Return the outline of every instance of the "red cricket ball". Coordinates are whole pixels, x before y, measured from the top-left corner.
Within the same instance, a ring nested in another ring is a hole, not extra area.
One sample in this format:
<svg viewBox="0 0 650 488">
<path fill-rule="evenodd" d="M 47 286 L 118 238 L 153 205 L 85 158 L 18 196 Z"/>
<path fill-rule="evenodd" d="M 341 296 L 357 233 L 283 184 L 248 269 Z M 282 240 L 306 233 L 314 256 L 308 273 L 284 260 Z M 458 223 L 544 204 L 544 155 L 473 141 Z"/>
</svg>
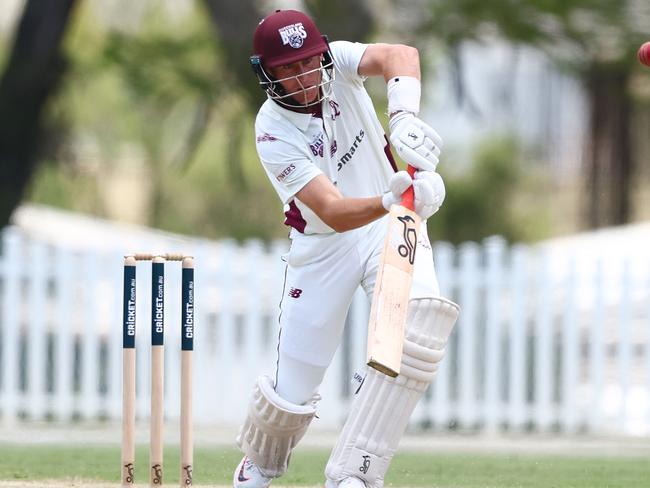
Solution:
<svg viewBox="0 0 650 488">
<path fill-rule="evenodd" d="M 649 42 L 645 42 L 640 48 L 638 52 L 638 57 L 640 62 L 646 66 L 650 66 L 650 40 Z"/>
</svg>

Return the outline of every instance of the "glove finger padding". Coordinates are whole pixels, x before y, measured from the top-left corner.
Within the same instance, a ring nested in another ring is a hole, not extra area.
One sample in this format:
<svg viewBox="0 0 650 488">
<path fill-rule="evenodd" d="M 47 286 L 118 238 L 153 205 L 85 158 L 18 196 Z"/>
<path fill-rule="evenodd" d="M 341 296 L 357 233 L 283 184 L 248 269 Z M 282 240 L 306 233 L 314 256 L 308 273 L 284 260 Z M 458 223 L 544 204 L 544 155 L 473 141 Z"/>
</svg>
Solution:
<svg viewBox="0 0 650 488">
<path fill-rule="evenodd" d="M 413 182 L 410 175 L 405 171 L 399 171 L 391 176 L 389 183 L 389 192 L 385 193 L 382 198 L 382 204 L 386 210 L 390 210 L 391 205 L 397 204 L 401 201 L 401 197 L 404 192 Z"/>
<path fill-rule="evenodd" d="M 389 181 L 389 186 L 390 190 L 395 196 L 400 197 L 412 183 L 412 179 L 407 171 L 402 170 L 392 175 Z"/>
<path fill-rule="evenodd" d="M 433 128 L 420 119 L 416 117 L 411 113 L 403 112 L 393 117 L 389 122 L 391 135 L 390 140 L 401 158 L 409 164 L 421 170 L 431 171 L 435 171 L 438 163 L 442 144 L 442 139 Z"/>
<path fill-rule="evenodd" d="M 446 194 L 444 183 L 441 177 L 438 173 L 429 171 L 417 171 L 413 182 L 414 192 L 414 205 L 416 213 L 423 219 L 427 219 L 438 211 L 444 201 Z"/>
</svg>

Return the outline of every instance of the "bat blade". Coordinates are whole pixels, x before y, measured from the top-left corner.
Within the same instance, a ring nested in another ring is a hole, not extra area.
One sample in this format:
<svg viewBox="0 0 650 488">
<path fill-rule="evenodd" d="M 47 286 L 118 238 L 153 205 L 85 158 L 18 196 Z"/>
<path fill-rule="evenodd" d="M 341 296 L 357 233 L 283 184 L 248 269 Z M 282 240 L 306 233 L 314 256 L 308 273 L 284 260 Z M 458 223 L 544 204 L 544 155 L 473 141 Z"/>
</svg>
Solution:
<svg viewBox="0 0 650 488">
<path fill-rule="evenodd" d="M 371 308 L 368 329 L 367 364 L 391 377 L 399 375 L 404 334 L 413 270 L 417 240 L 421 219 L 412 209 L 412 188 L 410 188 L 410 195 L 406 195 L 401 205 L 392 205 L 390 212 L 387 233 L 377 275 Z"/>
</svg>

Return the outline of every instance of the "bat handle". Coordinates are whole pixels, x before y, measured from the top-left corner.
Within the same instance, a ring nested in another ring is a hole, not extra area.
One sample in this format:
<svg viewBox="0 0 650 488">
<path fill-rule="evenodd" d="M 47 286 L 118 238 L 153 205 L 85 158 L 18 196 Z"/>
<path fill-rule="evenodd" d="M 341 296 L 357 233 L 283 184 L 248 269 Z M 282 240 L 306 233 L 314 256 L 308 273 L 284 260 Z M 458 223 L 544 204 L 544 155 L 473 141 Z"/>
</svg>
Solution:
<svg viewBox="0 0 650 488">
<path fill-rule="evenodd" d="M 406 189 L 402 195 L 401 205 L 404 207 L 414 211 L 414 189 L 412 185 Z M 407 170 L 412 179 L 416 173 L 416 168 L 408 164 Z"/>
</svg>

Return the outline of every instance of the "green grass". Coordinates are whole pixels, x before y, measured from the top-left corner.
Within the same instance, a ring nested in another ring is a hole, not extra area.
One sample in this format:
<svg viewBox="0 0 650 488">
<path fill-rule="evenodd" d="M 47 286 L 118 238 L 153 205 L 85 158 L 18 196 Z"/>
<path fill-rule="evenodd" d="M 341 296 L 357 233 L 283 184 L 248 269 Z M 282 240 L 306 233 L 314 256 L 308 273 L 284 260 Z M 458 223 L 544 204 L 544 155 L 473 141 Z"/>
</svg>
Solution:
<svg viewBox="0 0 650 488">
<path fill-rule="evenodd" d="M 556 456 L 447 454 L 403 452 L 396 456 L 386 482 L 387 486 L 463 488 L 650 488 L 650 462 L 642 458 L 572 457 Z M 119 478 L 119 447 L 84 446 L 20 445 L 6 444 L 0 446 L 0 480 L 83 479 L 118 483 Z M 235 449 L 201 448 L 195 450 L 194 480 L 197 485 L 230 484 L 232 471 L 241 457 Z M 293 454 L 290 472 L 280 480 L 282 485 L 319 486 L 323 479 L 323 470 L 328 454 L 327 450 L 299 449 Z M 178 449 L 167 447 L 165 453 L 165 484 L 173 485 L 178 479 Z M 147 480 L 147 448 L 137 450 L 136 480 L 142 484 Z"/>
</svg>

